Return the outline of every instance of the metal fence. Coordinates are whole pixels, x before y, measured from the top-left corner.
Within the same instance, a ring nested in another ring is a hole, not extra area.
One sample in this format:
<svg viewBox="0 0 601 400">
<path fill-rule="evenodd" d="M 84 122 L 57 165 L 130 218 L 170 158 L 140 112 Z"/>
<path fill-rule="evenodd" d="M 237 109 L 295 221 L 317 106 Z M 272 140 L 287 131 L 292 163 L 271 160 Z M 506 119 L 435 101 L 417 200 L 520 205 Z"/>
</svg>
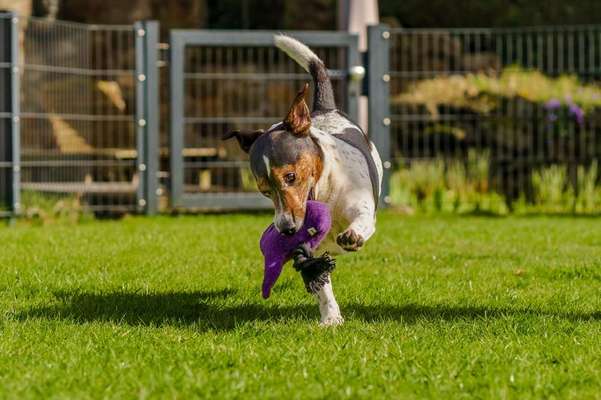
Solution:
<svg viewBox="0 0 601 400">
<path fill-rule="evenodd" d="M 172 31 L 170 43 L 159 44 L 157 22 L 145 22 L 124 26 L 88 25 L 0 14 L 0 216 L 24 213 L 39 203 L 87 209 L 99 214 L 134 212 L 153 213 L 169 204 L 172 208 L 227 209 L 271 207 L 268 201 L 258 196 L 246 158 L 236 144 L 219 140 L 227 130 L 266 128 L 283 117 L 294 94 L 310 77 L 294 62 L 272 45 L 272 32 Z M 381 154 L 385 166 L 384 201 L 402 203 L 399 193 L 410 193 L 416 201 L 451 190 L 460 195 L 498 193 L 508 205 L 517 199 L 534 200 L 545 185 L 556 185 L 560 191 L 584 192 L 599 184 L 597 164 L 601 151 L 601 84 L 601 26 L 510 29 L 391 29 L 377 25 L 368 29 L 368 50 L 363 60 L 367 70 L 362 90 L 369 95 L 369 133 Z M 356 115 L 360 86 L 349 79 L 350 68 L 361 63 L 356 36 L 341 32 L 297 32 L 292 34 L 309 44 L 330 68 L 338 104 L 352 116 Z"/>
<path fill-rule="evenodd" d="M 17 37 L 17 25 L 10 14 L 0 14 L 0 89 L 0 137 L 0 217 L 11 215 L 19 207 L 18 184 L 18 165 L 19 149 L 17 129 L 18 119 L 18 97 L 19 89 L 17 76 L 18 72 L 16 58 L 18 46 Z"/>
<path fill-rule="evenodd" d="M 270 208 L 272 203 L 258 193 L 248 165 L 248 159 L 235 143 L 220 141 L 222 134 L 235 129 L 265 129 L 283 119 L 294 96 L 304 83 L 310 81 L 308 74 L 292 60 L 273 46 L 273 32 L 203 31 L 172 31 L 170 44 L 171 58 L 171 116 L 171 204 L 175 207 L 211 209 Z M 343 110 L 356 114 L 358 87 L 354 92 L 348 79 L 349 67 L 360 63 L 356 36 L 341 32 L 292 32 L 291 34 L 311 46 L 329 67 L 337 100 Z"/>
<path fill-rule="evenodd" d="M 154 196 L 148 196 L 149 191 L 155 191 L 154 179 L 148 179 L 149 163 L 156 147 L 153 131 L 157 116 L 152 113 L 152 94 L 156 89 L 156 65 L 156 57 L 157 27 L 151 22 L 120 26 L 91 25 L 32 18 L 20 18 L 11 14 L 1 14 L 0 21 L 4 42 L 14 43 L 9 57 L 2 55 L 2 87 L 10 88 L 12 110 L 1 102 L 4 125 L 0 140 L 12 139 L 15 146 L 19 140 L 17 160 L 10 165 L 5 161 L 0 167 L 4 168 L 1 179 L 7 180 L 8 168 L 19 174 L 11 193 L 2 197 L 13 201 L 7 208 L 22 213 L 34 212 L 42 205 L 66 209 L 86 209 L 98 215 L 155 210 Z M 2 149 L 10 149 L 9 142 L 2 142 Z"/>
<path fill-rule="evenodd" d="M 533 176 L 555 164 L 565 170 L 567 184 L 563 189 L 579 190 L 579 180 L 588 169 L 594 168 L 601 153 L 601 133 L 599 129 L 601 91 L 597 85 L 601 79 L 601 26 L 510 29 L 390 29 L 390 66 L 391 148 L 397 168 L 421 167 L 422 175 L 427 174 L 427 163 L 447 172 L 452 164 L 468 168 L 462 180 L 478 175 L 476 184 L 482 192 L 493 190 L 503 195 L 508 202 L 520 198 L 531 199 L 536 196 Z M 405 180 L 393 184 L 408 184 Z"/>
</svg>

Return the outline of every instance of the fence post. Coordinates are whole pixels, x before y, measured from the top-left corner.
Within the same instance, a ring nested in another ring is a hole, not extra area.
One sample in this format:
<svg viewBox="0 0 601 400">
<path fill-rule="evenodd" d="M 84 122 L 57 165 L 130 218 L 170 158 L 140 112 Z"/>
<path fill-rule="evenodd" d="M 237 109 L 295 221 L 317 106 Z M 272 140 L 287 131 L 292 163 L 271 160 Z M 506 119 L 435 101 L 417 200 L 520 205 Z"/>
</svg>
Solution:
<svg viewBox="0 0 601 400">
<path fill-rule="evenodd" d="M 184 142 L 184 62 L 185 42 L 175 32 L 171 31 L 169 43 L 170 47 L 170 59 L 169 63 L 170 75 L 169 81 L 170 93 L 170 183 L 170 205 L 173 210 L 181 205 L 181 200 L 183 195 L 184 173 L 184 168 L 182 154 Z"/>
<path fill-rule="evenodd" d="M 137 132 L 137 168 L 139 179 L 139 184 L 137 192 L 137 202 L 139 211 L 143 211 L 148 215 L 156 214 L 158 206 L 159 137 L 159 83 L 158 60 L 159 24 L 155 21 L 141 21 L 134 24 L 135 36 L 136 80 L 136 115 L 135 120 Z"/>
<path fill-rule="evenodd" d="M 361 67 L 362 63 L 361 56 L 358 48 L 359 38 L 357 34 L 349 34 L 350 37 L 348 49 L 348 63 L 349 75 L 347 81 L 348 88 L 347 105 L 347 113 L 353 121 L 360 124 L 359 101 L 361 94 L 361 87 L 363 76 L 355 74 L 356 68 Z"/>
<path fill-rule="evenodd" d="M 390 79 L 389 54 L 391 33 L 386 25 L 368 26 L 367 76 L 368 94 L 368 120 L 370 136 L 380 155 L 383 165 L 383 179 L 380 204 L 386 207 L 390 202 L 389 192 L 390 174 L 392 166 L 390 139 L 390 127 L 391 123 L 390 112 L 390 96 L 389 85 Z"/>
<path fill-rule="evenodd" d="M 19 43 L 19 18 L 14 12 L 2 13 L 0 20 L 3 40 L 1 51 L 5 53 L 2 57 L 5 61 L 1 70 L 5 75 L 3 79 L 7 86 L 0 95 L 4 104 L 5 116 L 6 136 L 3 141 L 7 145 L 4 154 L 9 169 L 6 173 L 6 186 L 5 190 L 9 211 L 11 217 L 17 216 L 20 212 L 21 207 L 20 200 L 20 88 Z"/>
</svg>

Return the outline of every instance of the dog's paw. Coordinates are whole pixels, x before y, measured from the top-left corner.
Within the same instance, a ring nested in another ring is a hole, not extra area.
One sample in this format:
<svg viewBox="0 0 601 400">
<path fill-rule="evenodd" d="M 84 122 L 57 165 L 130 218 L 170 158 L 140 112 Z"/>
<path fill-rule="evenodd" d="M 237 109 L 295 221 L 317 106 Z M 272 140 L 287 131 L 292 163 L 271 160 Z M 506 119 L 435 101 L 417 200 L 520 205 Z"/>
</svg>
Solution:
<svg viewBox="0 0 601 400">
<path fill-rule="evenodd" d="M 344 318 L 340 315 L 337 315 L 333 316 L 329 316 L 321 320 L 319 325 L 322 327 L 337 326 L 342 325 L 344 322 Z"/>
<path fill-rule="evenodd" d="M 345 250 L 348 251 L 356 251 L 360 249 L 363 245 L 364 241 L 363 237 L 350 228 L 341 233 L 337 237 L 337 244 Z"/>
</svg>

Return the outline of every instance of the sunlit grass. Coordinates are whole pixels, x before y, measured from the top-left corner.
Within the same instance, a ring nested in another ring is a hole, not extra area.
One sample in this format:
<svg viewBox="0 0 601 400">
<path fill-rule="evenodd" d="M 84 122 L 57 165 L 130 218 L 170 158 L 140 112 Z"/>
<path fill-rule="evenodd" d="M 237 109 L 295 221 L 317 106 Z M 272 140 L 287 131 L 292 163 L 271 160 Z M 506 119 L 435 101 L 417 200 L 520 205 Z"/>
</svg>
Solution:
<svg viewBox="0 0 601 400">
<path fill-rule="evenodd" d="M 601 388 L 601 240 L 599 220 L 591 218 L 538 217 L 518 218 L 401 217 L 389 212 L 379 216 L 378 232 L 361 253 L 339 258 L 333 284 L 347 324 L 330 330 L 318 327 L 318 309 L 292 268 L 287 268 L 268 302 L 260 298 L 261 264 L 257 238 L 270 220 L 267 215 L 136 218 L 121 221 L 35 227 L 0 228 L 0 311 L 0 398 L 326 398 L 598 398 Z"/>
</svg>

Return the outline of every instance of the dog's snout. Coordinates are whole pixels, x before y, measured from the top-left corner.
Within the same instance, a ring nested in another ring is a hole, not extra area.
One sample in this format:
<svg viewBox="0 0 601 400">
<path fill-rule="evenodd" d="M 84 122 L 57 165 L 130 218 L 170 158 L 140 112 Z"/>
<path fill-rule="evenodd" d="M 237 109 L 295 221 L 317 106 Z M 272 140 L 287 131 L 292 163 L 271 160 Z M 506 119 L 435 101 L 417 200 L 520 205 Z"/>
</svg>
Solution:
<svg viewBox="0 0 601 400">
<path fill-rule="evenodd" d="M 279 231 L 283 234 L 289 236 L 290 236 L 296 233 L 296 227 L 293 221 L 289 220 L 291 221 L 285 221 L 284 223 L 280 224 Z"/>
<path fill-rule="evenodd" d="M 276 227 L 280 233 L 284 234 L 285 235 L 290 236 L 296 233 L 297 229 L 296 225 L 292 217 L 290 216 L 286 215 L 277 219 L 276 223 Z"/>
<path fill-rule="evenodd" d="M 294 228 L 289 228 L 282 231 L 283 234 L 288 236 L 292 236 L 296 231 Z"/>
</svg>

